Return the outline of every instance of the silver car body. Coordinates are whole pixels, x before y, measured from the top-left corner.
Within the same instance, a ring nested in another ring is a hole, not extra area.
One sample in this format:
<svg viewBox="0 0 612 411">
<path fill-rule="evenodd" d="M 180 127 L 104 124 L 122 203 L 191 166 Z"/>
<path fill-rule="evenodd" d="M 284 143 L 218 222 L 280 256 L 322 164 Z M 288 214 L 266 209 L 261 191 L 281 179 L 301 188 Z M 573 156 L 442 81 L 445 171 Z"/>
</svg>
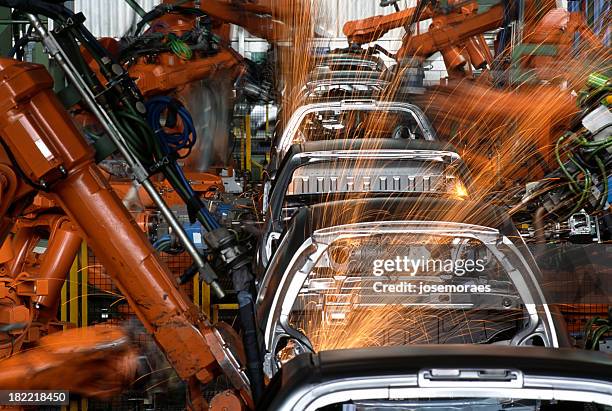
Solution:
<svg viewBox="0 0 612 411">
<path fill-rule="evenodd" d="M 399 112 L 411 115 L 416 122 L 425 140 L 437 140 L 435 132 L 421 109 L 412 104 L 400 102 L 393 102 L 369 100 L 347 100 L 343 101 L 314 103 L 299 107 L 292 115 L 283 131 L 281 136 L 275 141 L 273 157 L 272 161 L 274 170 L 278 166 L 291 146 L 297 142 L 295 138 L 299 128 L 306 116 L 313 113 L 328 111 L 362 111 Z"/>
<path fill-rule="evenodd" d="M 277 381 L 277 395 L 264 410 L 286 411 L 316 411 L 333 405 L 345 411 L 402 410 L 441 411 L 497 411 L 502 409 L 511 411 L 564 410 L 606 410 L 612 407 L 612 362 L 604 354 L 571 349 L 552 350 L 544 348 L 524 347 L 451 346 L 443 347 L 422 346 L 410 349 L 394 348 L 363 350 L 333 351 L 308 358 L 306 354 L 291 364 L 289 372 Z M 354 370 L 353 375 L 346 375 L 349 367 Z M 375 368 L 380 374 L 372 373 Z"/>
<path fill-rule="evenodd" d="M 282 339 L 303 338 L 303 334 L 289 324 L 290 315 L 299 296 L 317 289 L 308 286 L 309 277 L 317 264 L 324 260 L 330 246 L 340 240 L 366 237 L 380 234 L 399 235 L 412 234 L 476 240 L 482 243 L 502 267 L 518 293 L 518 302 L 525 311 L 526 325 L 507 343 L 513 345 L 523 345 L 530 344 L 534 337 L 538 336 L 546 347 L 559 347 L 560 343 L 558 336 L 562 331 L 557 328 L 538 282 L 539 272 L 532 262 L 528 261 L 522 253 L 510 239 L 500 233 L 497 229 L 453 222 L 427 221 L 382 221 L 374 223 L 358 223 L 321 229 L 317 231 L 303 243 L 283 272 L 277 272 L 273 261 L 259 289 L 258 302 L 272 298 L 266 306 L 266 312 L 262 313 L 264 342 L 267 353 L 264 368 L 269 375 L 275 374 L 281 364 L 275 356 L 278 342 Z M 437 308 L 462 309 L 470 309 L 470 301 L 448 304 L 439 302 L 419 300 L 405 303 L 420 305 L 437 304 Z M 291 238 L 285 236 L 274 258 L 278 258 L 285 242 L 292 242 Z M 307 341 L 301 348 L 304 352 L 312 349 Z M 274 283 L 274 290 L 270 289 L 270 283 Z"/>
<path fill-rule="evenodd" d="M 264 186 L 263 209 L 267 210 L 266 223 L 259 254 L 259 261 L 266 267 L 273 253 L 273 243 L 281 238 L 282 230 L 280 226 L 281 212 L 279 201 L 288 196 L 311 194 L 361 193 L 366 194 L 415 194 L 454 195 L 447 190 L 451 181 L 460 181 L 463 186 L 468 187 L 467 176 L 449 172 L 450 169 L 465 167 L 461 158 L 456 152 L 439 150 L 409 150 L 363 149 L 361 150 L 337 150 L 297 153 L 292 161 L 302 165 L 295 168 L 288 163 L 280 172 L 288 172 L 287 167 L 292 171 L 290 183 L 286 186 L 279 181 L 272 190 L 270 180 Z M 363 164 L 358 167 L 352 168 L 331 166 L 334 162 L 341 161 L 357 160 Z M 393 161 L 397 167 L 387 167 Z M 270 201 L 276 197 L 278 201 Z"/>
</svg>

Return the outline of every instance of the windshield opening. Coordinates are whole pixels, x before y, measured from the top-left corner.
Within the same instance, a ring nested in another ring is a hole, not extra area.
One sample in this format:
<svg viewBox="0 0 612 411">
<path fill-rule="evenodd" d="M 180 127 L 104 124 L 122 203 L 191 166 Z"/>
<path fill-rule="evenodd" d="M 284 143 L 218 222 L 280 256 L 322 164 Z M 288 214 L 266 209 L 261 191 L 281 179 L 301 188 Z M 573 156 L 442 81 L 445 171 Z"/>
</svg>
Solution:
<svg viewBox="0 0 612 411">
<path fill-rule="evenodd" d="M 479 343 L 508 343 L 529 319 L 523 308 L 523 301 L 506 269 L 486 244 L 475 238 L 417 234 L 381 234 L 340 240 L 332 243 L 317 261 L 308 274 L 292 306 L 288 319 L 289 325 L 307 337 L 315 351 L 325 350 L 413 344 Z"/>
<path fill-rule="evenodd" d="M 400 110 L 327 109 L 309 113 L 304 117 L 293 139 L 293 144 L 311 141 L 346 139 L 381 138 L 408 139 L 424 139 L 424 133 L 412 112 Z"/>
</svg>

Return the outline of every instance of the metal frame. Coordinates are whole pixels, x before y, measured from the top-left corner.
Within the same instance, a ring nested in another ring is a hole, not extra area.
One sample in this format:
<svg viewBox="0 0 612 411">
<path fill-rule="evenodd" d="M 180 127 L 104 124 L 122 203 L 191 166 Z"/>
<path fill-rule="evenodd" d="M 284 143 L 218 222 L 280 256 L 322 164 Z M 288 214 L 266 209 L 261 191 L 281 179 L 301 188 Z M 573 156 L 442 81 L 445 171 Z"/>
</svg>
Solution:
<svg viewBox="0 0 612 411">
<path fill-rule="evenodd" d="M 298 410 L 302 411 L 313 411 L 329 405 L 351 400 L 368 399 L 379 399 L 383 400 L 429 398 L 446 398 L 450 396 L 458 398 L 492 398 L 539 399 L 570 401 L 592 402 L 612 406 L 612 387 L 608 384 L 590 380 L 532 376 L 525 376 L 521 375 L 521 386 L 515 382 L 506 384 L 499 383 L 495 386 L 488 386 L 483 382 L 458 382 L 452 385 L 444 385 L 436 388 L 428 387 L 422 387 L 417 376 L 407 376 L 387 377 L 383 379 L 367 378 L 344 379 L 321 385 L 297 398 L 294 404 L 283 407 L 280 411 Z"/>
<path fill-rule="evenodd" d="M 462 223 L 433 221 L 381 221 L 374 223 L 357 223 L 325 228 L 316 231 L 300 247 L 282 273 L 267 271 L 259 292 L 258 301 L 263 299 L 267 283 L 266 278 L 282 275 L 282 279 L 277 286 L 272 303 L 262 326 L 264 330 L 264 342 L 267 352 L 264 368 L 272 375 L 277 372 L 274 355 L 275 348 L 281 338 L 292 337 L 296 330 L 289 330 L 288 320 L 291 310 L 303 284 L 317 261 L 333 242 L 347 238 L 364 237 L 382 233 L 387 234 L 403 234 L 410 233 L 469 238 L 482 242 L 502 265 L 516 289 L 529 317 L 529 324 L 520 331 L 512 340 L 512 345 L 524 345 L 529 338 L 537 335 L 541 337 L 547 347 L 559 348 L 559 337 L 549 309 L 536 277 L 537 267 L 529 263 L 510 239 L 494 228 Z M 508 247 L 522 266 L 522 270 L 513 266 L 506 256 L 496 246 L 499 242 Z M 305 261 L 301 266 L 296 267 L 296 261 Z M 292 241 L 285 236 L 283 242 Z"/>
<path fill-rule="evenodd" d="M 274 146 L 276 147 L 275 160 L 273 158 L 272 162 L 277 167 L 293 143 L 293 138 L 296 132 L 306 115 L 320 111 L 338 110 L 347 111 L 359 110 L 366 111 L 398 111 L 408 113 L 412 115 L 423 132 L 425 140 L 432 141 L 438 140 L 433 128 L 420 108 L 412 104 L 400 102 L 392 102 L 368 100 L 369 101 L 357 100 L 345 100 L 337 102 L 315 103 L 302 106 L 295 111 L 288 122 L 280 138 L 276 139 Z"/>
<path fill-rule="evenodd" d="M 355 158 L 364 159 L 399 160 L 408 160 L 436 162 L 445 162 L 449 164 L 462 163 L 462 159 L 456 152 L 439 150 L 409 149 L 382 149 L 337 150 L 306 152 L 299 153 L 290 159 L 276 176 L 273 188 L 271 180 L 264 183 L 263 210 L 266 210 L 266 224 L 262 239 L 262 246 L 259 257 L 262 265 L 266 266 L 273 254 L 271 241 L 281 238 L 282 227 L 279 227 L 282 205 L 287 189 L 291 182 L 291 177 L 302 165 L 320 163 L 338 159 L 351 159 Z M 458 166 L 458 170 L 462 181 L 466 186 L 470 184 L 467 168 Z M 282 174 L 288 169 L 292 169 L 291 176 L 283 180 Z M 435 195 L 440 193 L 432 192 L 431 194 Z"/>
</svg>

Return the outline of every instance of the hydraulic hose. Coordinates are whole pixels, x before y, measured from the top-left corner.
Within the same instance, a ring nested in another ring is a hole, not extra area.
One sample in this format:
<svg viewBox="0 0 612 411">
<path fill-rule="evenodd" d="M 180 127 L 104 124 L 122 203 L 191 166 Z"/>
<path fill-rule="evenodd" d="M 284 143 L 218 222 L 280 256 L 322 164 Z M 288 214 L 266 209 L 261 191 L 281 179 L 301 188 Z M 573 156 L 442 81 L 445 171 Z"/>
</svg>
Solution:
<svg viewBox="0 0 612 411">
<path fill-rule="evenodd" d="M 246 368 L 250 383 L 254 402 L 257 404 L 263 395 L 264 387 L 263 359 L 261 354 L 255 315 L 253 296 L 250 290 L 252 283 L 252 276 L 247 265 L 239 269 L 233 271 L 233 277 L 234 287 L 237 292 L 237 296 L 239 308 L 239 317 L 242 330 L 242 338 L 247 362 Z"/>
<path fill-rule="evenodd" d="M 147 108 L 147 123 L 154 131 L 155 137 L 161 148 L 163 157 L 169 157 L 184 158 L 195 144 L 197 139 L 195 127 L 190 113 L 182 103 L 175 99 L 165 96 L 151 98 L 146 104 Z M 220 227 L 216 219 L 212 216 L 191 187 L 184 174 L 182 169 L 175 161 L 171 161 L 164 167 L 163 172 L 171 183 L 177 190 L 195 217 L 200 221 L 207 231 L 212 231 Z M 167 132 L 161 121 L 165 114 L 165 125 L 171 129 L 178 126 L 176 117 L 180 118 L 182 125 L 182 131 L 176 132 Z M 177 153 L 181 150 L 187 150 L 187 154 L 181 156 Z"/>
<path fill-rule="evenodd" d="M 184 105 L 177 100 L 167 96 L 156 96 L 146 102 L 147 112 L 147 121 L 162 144 L 167 154 L 181 150 L 187 150 L 187 153 L 176 158 L 186 158 L 196 142 L 197 137 L 193 120 L 189 112 Z M 177 127 L 177 115 L 182 123 L 182 131 L 168 133 L 161 123 L 165 113 L 165 126 L 170 128 Z"/>
<path fill-rule="evenodd" d="M 7 57 L 21 59 L 22 56 L 18 55 L 19 51 L 29 43 L 32 39 L 29 34 L 25 36 L 16 40 L 14 45 L 9 51 L 7 54 Z"/>
</svg>

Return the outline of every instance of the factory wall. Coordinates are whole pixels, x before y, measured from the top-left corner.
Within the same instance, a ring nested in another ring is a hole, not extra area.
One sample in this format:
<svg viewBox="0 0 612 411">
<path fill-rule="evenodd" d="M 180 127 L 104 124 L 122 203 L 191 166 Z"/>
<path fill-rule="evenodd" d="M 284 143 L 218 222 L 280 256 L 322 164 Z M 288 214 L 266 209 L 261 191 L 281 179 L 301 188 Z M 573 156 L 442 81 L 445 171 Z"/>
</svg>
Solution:
<svg viewBox="0 0 612 411">
<path fill-rule="evenodd" d="M 129 29 L 131 25 L 138 21 L 138 17 L 132 8 L 123 0 L 74 0 L 74 10 L 77 12 L 83 12 L 87 19 L 85 24 L 92 33 L 98 37 L 121 37 Z M 144 10 L 148 11 L 161 2 L 161 0 L 136 0 Z"/>
<path fill-rule="evenodd" d="M 395 12 L 393 7 L 380 7 L 380 0 L 314 0 L 315 25 L 314 29 L 318 37 L 314 42 L 318 50 L 330 50 L 347 47 L 348 43 L 343 33 L 343 26 L 348 21 L 361 19 L 377 15 L 385 15 Z M 253 53 L 261 53 L 267 49 L 267 44 L 250 35 L 240 28 L 235 28 L 233 39 L 233 46 L 245 56 L 251 58 Z M 424 80 L 429 84 L 436 84 L 447 75 L 441 56 L 437 54 L 428 59 L 425 65 L 427 69 Z M 401 40 L 405 32 L 402 27 L 388 32 L 377 43 L 394 54 L 401 45 Z M 402 9 L 416 6 L 416 0 L 399 0 L 398 5 Z M 425 31 L 430 24 L 430 20 L 419 23 L 419 31 Z M 382 56 L 388 64 L 394 64 L 392 60 Z"/>
<path fill-rule="evenodd" d="M 314 0 L 317 12 L 317 33 L 326 37 L 333 38 L 343 37 L 342 28 L 346 21 L 357 19 L 380 14 L 387 14 L 393 12 L 393 7 L 379 7 L 379 0 Z M 87 26 L 95 35 L 117 37 L 126 32 L 136 15 L 130 6 L 123 0 L 74 0 L 75 11 L 82 11 L 87 17 Z M 136 0 L 144 10 L 149 10 L 162 0 Z M 416 4 L 416 0 L 398 0 L 400 8 L 412 7 Z M 384 38 L 401 38 L 401 29 L 388 33 Z"/>
<path fill-rule="evenodd" d="M 394 7 L 379 7 L 380 0 L 316 0 L 317 20 L 317 33 L 331 38 L 343 37 L 342 28 L 347 21 L 354 20 L 376 15 L 385 15 L 394 12 Z M 384 39 L 394 39 L 401 38 L 403 30 L 397 28 L 386 35 Z M 400 9 L 416 6 L 416 0 L 399 0 L 398 3 Z"/>
</svg>

